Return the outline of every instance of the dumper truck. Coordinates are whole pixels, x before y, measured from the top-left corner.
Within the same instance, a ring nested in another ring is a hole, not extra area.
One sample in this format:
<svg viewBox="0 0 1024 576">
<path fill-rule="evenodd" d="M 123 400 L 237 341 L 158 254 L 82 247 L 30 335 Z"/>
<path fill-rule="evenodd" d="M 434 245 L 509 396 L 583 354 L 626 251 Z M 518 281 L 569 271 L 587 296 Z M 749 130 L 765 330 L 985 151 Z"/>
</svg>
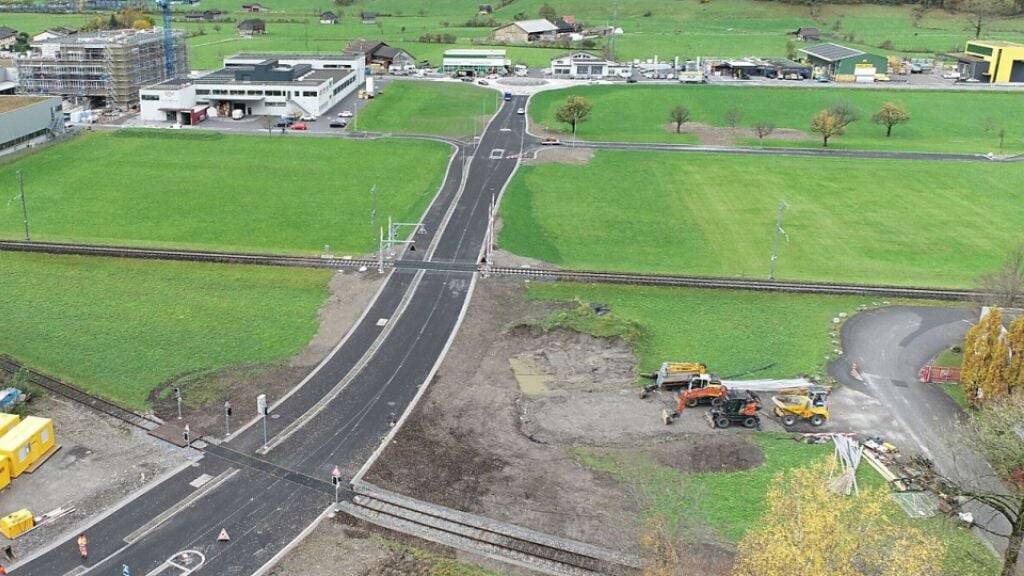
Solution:
<svg viewBox="0 0 1024 576">
<path fill-rule="evenodd" d="M 687 389 L 691 387 L 691 382 L 701 382 L 705 385 L 721 385 L 719 376 L 709 373 L 705 364 L 698 362 L 664 362 L 657 372 L 642 375 L 646 377 L 652 379 L 655 383 L 644 386 L 640 394 L 641 399 L 645 398 L 652 390 L 668 390 Z"/>
</svg>

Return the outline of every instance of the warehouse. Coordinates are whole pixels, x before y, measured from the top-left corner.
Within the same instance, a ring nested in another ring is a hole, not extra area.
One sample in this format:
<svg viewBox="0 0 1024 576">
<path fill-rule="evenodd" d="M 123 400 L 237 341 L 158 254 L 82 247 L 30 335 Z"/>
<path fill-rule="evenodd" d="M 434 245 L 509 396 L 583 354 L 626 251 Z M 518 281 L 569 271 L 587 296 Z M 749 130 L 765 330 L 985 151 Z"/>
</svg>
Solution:
<svg viewBox="0 0 1024 576">
<path fill-rule="evenodd" d="M 503 49 L 451 49 L 444 52 L 442 67 L 443 73 L 461 76 L 480 76 L 494 73 L 503 75 L 508 73 L 511 63 Z"/>
<path fill-rule="evenodd" d="M 0 96 L 0 154 L 7 153 L 21 146 L 46 140 L 64 132 L 64 122 L 60 97 L 14 96 Z"/>
<path fill-rule="evenodd" d="M 149 122 L 169 122 L 185 125 L 197 124 L 209 116 L 229 116 L 237 118 L 248 116 L 294 116 L 319 117 L 362 85 L 365 76 L 361 56 L 322 57 L 314 55 L 284 54 L 274 58 L 267 54 L 245 54 L 228 57 L 223 68 L 196 79 L 176 78 L 142 89 L 140 95 L 141 120 Z"/>
<path fill-rule="evenodd" d="M 816 76 L 824 76 L 834 79 L 841 76 L 845 76 L 852 80 L 858 69 L 858 64 L 864 64 L 872 66 L 875 74 L 885 74 L 888 69 L 887 57 L 866 53 L 862 51 L 831 43 L 826 43 L 799 49 L 799 51 L 805 54 L 809 63 L 815 68 Z"/>
<path fill-rule="evenodd" d="M 1011 42 L 999 41 L 984 41 L 976 40 L 967 42 L 965 52 L 953 54 L 958 60 L 957 68 L 961 80 L 967 80 L 971 79 L 986 83 L 1007 83 L 1024 82 L 1024 45 Z"/>
<path fill-rule="evenodd" d="M 577 78 L 588 79 L 603 78 L 612 74 L 612 70 L 618 67 L 618 63 L 601 58 L 585 52 L 578 52 L 555 58 L 551 62 L 551 71 L 553 76 L 559 78 Z"/>
<path fill-rule="evenodd" d="M 514 22 L 498 28 L 493 31 L 493 38 L 498 41 L 514 43 L 525 43 L 539 41 L 550 41 L 556 38 L 557 26 L 545 19 L 537 19 L 535 20 L 525 20 Z"/>
</svg>

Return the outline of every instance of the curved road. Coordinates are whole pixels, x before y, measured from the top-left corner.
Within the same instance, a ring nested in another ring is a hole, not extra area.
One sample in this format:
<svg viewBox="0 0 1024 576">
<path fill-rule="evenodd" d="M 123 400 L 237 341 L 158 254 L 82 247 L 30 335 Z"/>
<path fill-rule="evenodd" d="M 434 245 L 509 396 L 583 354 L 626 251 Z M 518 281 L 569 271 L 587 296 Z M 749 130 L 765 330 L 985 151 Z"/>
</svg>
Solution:
<svg viewBox="0 0 1024 576">
<path fill-rule="evenodd" d="M 336 465 L 351 474 L 379 444 L 398 414 L 404 413 L 441 358 L 471 295 L 475 273 L 394 269 L 362 319 L 336 349 L 295 391 L 273 406 L 268 425 L 272 448 L 261 455 L 262 426 L 249 426 L 221 445 L 210 445 L 200 457 L 85 528 L 90 538 L 90 562 L 82 566 L 72 533 L 41 554 L 16 565 L 12 574 L 42 576 L 121 574 L 125 564 L 133 576 L 245 576 L 259 572 L 332 505 L 334 492 L 329 471 Z M 504 103 L 483 134 L 476 150 L 455 150 L 444 186 L 422 220 L 426 233 L 416 236 L 417 250 L 404 256 L 448 263 L 476 263 L 481 256 L 491 200 L 499 195 L 515 169 L 524 143 L 525 120 L 514 111 L 526 105 L 525 96 Z M 165 561 L 184 550 L 195 550 L 206 559 L 201 566 L 162 568 Z M 222 482 L 204 492 L 197 486 L 203 478 L 217 478 Z M 230 542 L 216 541 L 221 528 L 229 531 Z"/>
</svg>

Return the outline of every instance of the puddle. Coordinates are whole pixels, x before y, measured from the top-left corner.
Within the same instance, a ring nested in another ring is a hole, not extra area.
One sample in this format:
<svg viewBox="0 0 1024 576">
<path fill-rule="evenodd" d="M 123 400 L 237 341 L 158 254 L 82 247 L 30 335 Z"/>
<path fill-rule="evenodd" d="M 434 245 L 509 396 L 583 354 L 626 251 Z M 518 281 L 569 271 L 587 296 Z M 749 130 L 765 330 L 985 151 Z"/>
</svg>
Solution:
<svg viewBox="0 0 1024 576">
<path fill-rule="evenodd" d="M 552 393 L 549 384 L 554 380 L 552 376 L 537 366 L 536 362 L 530 356 L 517 356 L 509 359 L 510 366 L 518 383 L 520 389 L 523 394 L 533 396 L 546 395 Z"/>
</svg>

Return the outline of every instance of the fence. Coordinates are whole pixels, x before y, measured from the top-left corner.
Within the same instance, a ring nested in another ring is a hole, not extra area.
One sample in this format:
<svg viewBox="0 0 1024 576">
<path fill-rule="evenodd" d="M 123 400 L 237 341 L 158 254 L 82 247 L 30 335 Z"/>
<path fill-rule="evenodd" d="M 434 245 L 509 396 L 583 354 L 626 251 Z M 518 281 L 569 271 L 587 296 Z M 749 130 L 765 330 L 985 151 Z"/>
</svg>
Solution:
<svg viewBox="0 0 1024 576">
<path fill-rule="evenodd" d="M 936 383 L 959 382 L 961 370 L 960 368 L 946 367 L 941 367 L 930 365 L 925 365 L 920 372 L 920 381 L 928 383 Z"/>
</svg>

